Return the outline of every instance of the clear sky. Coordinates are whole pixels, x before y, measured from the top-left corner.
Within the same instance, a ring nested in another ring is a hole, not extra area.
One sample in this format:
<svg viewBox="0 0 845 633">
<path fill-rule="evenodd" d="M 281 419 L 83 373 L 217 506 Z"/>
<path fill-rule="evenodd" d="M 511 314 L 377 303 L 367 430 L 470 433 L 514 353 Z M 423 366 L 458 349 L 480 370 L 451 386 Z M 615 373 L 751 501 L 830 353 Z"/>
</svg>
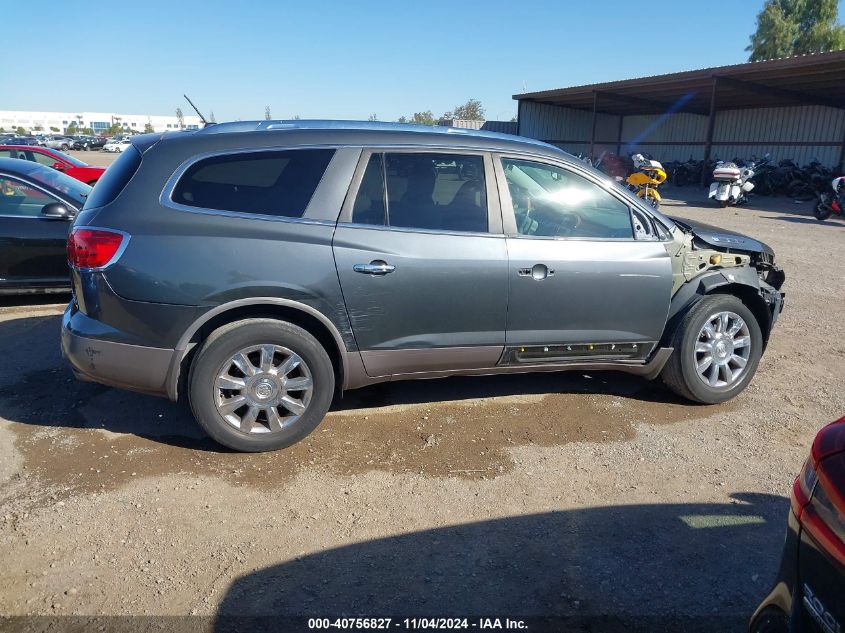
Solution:
<svg viewBox="0 0 845 633">
<path fill-rule="evenodd" d="M 383 121 L 429 109 L 437 116 L 472 97 L 481 100 L 489 119 L 510 119 L 516 112 L 514 93 L 743 62 L 762 0 L 716 0 L 671 2 L 531 0 L 442 2 L 372 1 L 169 0 L 100 1 L 70 0 L 2 0 L 4 25 L 11 25 L 1 59 L 0 109 L 100 111 L 171 115 L 178 106 L 189 112 L 181 95 L 186 92 L 206 115 L 213 110 L 218 121 L 263 118 L 266 104 L 274 117 L 366 119 L 373 112 Z"/>
</svg>

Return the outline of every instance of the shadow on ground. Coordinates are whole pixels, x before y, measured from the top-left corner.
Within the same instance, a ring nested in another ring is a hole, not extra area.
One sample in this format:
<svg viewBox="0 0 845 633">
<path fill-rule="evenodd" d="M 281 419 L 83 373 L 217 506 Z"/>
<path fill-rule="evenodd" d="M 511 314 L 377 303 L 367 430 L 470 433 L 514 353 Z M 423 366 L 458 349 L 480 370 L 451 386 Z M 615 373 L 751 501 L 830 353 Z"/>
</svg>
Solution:
<svg viewBox="0 0 845 633">
<path fill-rule="evenodd" d="M 47 483 L 55 483 L 67 496 L 75 490 L 110 488 L 140 476 L 174 473 L 211 474 L 232 482 L 271 486 L 304 468 L 323 468 L 344 476 L 376 470 L 437 476 L 488 478 L 510 471 L 514 463 L 509 448 L 526 445 L 553 446 L 579 441 L 600 442 L 631 440 L 639 423 L 659 424 L 689 421 L 734 409 L 743 398 L 706 408 L 681 401 L 662 386 L 636 377 L 612 373 L 548 373 L 401 382 L 358 390 L 335 402 L 324 422 L 302 442 L 277 453 L 244 455 L 229 452 L 206 437 L 194 420 L 187 405 L 75 380 L 61 356 L 59 346 L 60 316 L 53 314 L 0 321 L 0 350 L 17 362 L 0 366 L 0 417 L 18 424 L 11 426 L 30 471 Z"/>
<path fill-rule="evenodd" d="M 692 207 L 699 209 L 706 209 L 711 206 L 715 214 L 740 213 L 745 210 L 782 213 L 784 217 L 773 217 L 768 219 L 786 219 L 794 216 L 812 219 L 817 222 L 812 214 L 815 201 L 796 201 L 790 198 L 781 196 L 764 196 L 752 194 L 748 203 L 737 206 L 721 208 L 712 200 L 708 200 L 708 192 L 707 188 L 689 187 L 670 187 L 663 190 L 664 204 L 660 209 L 669 215 L 673 215 L 673 208 Z"/>
<path fill-rule="evenodd" d="M 404 534 L 316 553 L 248 574 L 233 581 L 219 606 L 217 631 L 241 630 L 248 623 L 251 629 L 278 629 L 281 617 L 414 617 L 519 617 L 552 618 L 546 622 L 535 622 L 530 630 L 605 631 L 742 631 L 775 577 L 789 501 L 781 497 L 746 493 L 736 495 L 731 504 L 638 505 L 591 508 L 514 517 Z M 284 630 L 306 629 L 304 621 L 288 621 Z"/>
<path fill-rule="evenodd" d="M 829 226 L 837 226 L 841 228 L 845 227 L 845 223 L 830 220 L 822 222 L 817 219 L 811 214 L 805 215 L 767 215 L 759 216 L 763 219 L 770 220 L 777 220 L 800 224 L 811 224 Z"/>
</svg>

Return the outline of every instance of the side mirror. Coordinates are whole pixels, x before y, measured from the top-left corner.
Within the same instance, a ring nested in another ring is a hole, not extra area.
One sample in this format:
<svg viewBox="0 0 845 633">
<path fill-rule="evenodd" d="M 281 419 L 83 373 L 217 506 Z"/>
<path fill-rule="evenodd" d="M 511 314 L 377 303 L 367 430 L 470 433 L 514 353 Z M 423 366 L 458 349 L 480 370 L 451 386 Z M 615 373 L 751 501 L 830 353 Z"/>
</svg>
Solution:
<svg viewBox="0 0 845 633">
<path fill-rule="evenodd" d="M 65 167 L 63 163 L 59 162 L 53 162 L 55 163 L 51 166 L 56 170 L 60 171 L 64 171 Z"/>
<path fill-rule="evenodd" d="M 74 214 L 64 203 L 58 202 L 50 203 L 46 205 L 41 209 L 41 213 L 45 218 L 59 220 L 67 220 L 72 218 Z"/>
</svg>

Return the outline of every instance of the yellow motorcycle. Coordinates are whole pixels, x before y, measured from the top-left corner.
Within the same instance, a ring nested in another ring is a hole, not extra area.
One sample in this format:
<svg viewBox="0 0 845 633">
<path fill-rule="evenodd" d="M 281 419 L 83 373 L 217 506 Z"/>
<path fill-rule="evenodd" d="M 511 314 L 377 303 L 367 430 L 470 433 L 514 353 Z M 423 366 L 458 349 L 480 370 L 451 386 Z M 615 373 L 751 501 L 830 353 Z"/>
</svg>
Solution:
<svg viewBox="0 0 845 633">
<path fill-rule="evenodd" d="M 630 174 L 625 181 L 636 195 L 650 203 L 657 210 L 661 201 L 661 196 L 657 187 L 666 180 L 667 174 L 660 162 L 646 158 L 641 154 L 636 154 L 632 158 L 636 171 Z"/>
</svg>

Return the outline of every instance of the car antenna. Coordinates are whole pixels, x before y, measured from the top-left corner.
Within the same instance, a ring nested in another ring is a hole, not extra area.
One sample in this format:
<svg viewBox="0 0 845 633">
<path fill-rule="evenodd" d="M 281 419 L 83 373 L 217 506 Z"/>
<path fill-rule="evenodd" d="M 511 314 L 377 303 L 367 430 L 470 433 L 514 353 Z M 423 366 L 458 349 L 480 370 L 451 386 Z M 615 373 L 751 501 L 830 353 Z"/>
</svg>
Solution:
<svg viewBox="0 0 845 633">
<path fill-rule="evenodd" d="M 187 95 L 183 93 L 183 96 L 194 110 L 197 114 L 203 124 L 203 127 L 206 127 L 214 123 L 209 123 L 195 105 Z"/>
</svg>

